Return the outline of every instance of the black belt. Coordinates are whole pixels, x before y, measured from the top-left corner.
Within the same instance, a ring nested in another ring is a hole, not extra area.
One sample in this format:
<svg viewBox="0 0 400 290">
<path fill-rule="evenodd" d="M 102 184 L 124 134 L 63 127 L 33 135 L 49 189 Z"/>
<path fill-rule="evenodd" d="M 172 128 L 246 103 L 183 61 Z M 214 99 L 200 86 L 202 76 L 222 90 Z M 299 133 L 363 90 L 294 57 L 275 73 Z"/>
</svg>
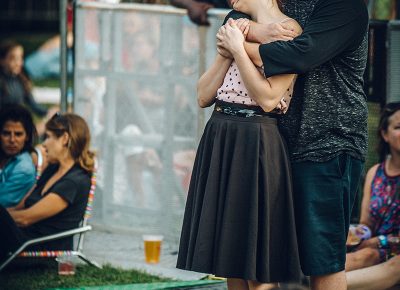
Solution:
<svg viewBox="0 0 400 290">
<path fill-rule="evenodd" d="M 246 107 L 245 105 L 240 105 L 232 103 L 217 101 L 214 108 L 215 111 L 221 113 L 229 115 L 248 118 L 249 117 L 261 117 L 265 116 L 272 117 L 276 117 L 276 114 L 265 112 L 260 108 L 262 107 L 250 106 Z"/>
</svg>

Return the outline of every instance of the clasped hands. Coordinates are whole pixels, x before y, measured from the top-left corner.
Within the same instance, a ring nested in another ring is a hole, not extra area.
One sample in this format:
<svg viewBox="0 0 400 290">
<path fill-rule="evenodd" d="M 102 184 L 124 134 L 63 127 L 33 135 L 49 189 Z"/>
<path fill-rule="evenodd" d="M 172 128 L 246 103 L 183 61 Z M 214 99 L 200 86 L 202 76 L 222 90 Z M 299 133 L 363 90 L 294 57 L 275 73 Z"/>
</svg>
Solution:
<svg viewBox="0 0 400 290">
<path fill-rule="evenodd" d="M 216 36 L 217 40 L 217 52 L 224 57 L 232 59 L 234 54 L 239 53 L 245 52 L 244 47 L 244 42 L 248 34 L 250 26 L 250 20 L 243 18 L 236 20 L 230 18 L 225 25 L 221 26 Z"/>
<path fill-rule="evenodd" d="M 246 53 L 244 46 L 244 42 L 245 42 L 249 32 L 250 26 L 250 22 L 248 19 L 242 18 L 235 20 L 230 18 L 225 25 L 221 26 L 216 36 L 217 40 L 217 52 L 222 56 L 226 58 L 233 59 L 237 55 L 241 53 Z M 277 40 L 292 40 L 296 35 L 292 34 L 292 30 L 286 28 L 282 26 L 282 22 L 272 27 L 275 27 L 275 32 L 270 35 L 270 39 Z M 277 112 L 286 113 L 288 106 L 286 100 L 282 97 L 276 108 Z"/>
</svg>

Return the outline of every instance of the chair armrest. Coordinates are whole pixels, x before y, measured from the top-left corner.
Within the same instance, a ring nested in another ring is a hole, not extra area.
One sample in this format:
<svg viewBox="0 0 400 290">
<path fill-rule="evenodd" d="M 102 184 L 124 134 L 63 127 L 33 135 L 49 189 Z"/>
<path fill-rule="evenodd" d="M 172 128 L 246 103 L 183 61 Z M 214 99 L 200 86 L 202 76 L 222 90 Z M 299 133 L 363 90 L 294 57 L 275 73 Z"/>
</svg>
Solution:
<svg viewBox="0 0 400 290">
<path fill-rule="evenodd" d="M 93 228 L 89 225 L 87 225 L 82 227 L 62 232 L 55 234 L 42 237 L 30 240 L 24 243 L 24 244 L 15 252 L 19 254 L 22 251 L 27 247 L 31 245 L 39 243 L 48 241 L 55 240 L 73 235 L 89 231 Z"/>
</svg>

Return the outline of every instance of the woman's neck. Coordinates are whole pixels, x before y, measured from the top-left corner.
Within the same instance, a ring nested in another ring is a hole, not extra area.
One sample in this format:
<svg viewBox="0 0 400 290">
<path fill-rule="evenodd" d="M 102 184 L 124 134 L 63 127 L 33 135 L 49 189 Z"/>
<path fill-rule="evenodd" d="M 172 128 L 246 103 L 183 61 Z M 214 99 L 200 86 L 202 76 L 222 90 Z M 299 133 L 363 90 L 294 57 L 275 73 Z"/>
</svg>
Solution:
<svg viewBox="0 0 400 290">
<path fill-rule="evenodd" d="M 59 166 L 58 171 L 60 174 L 64 174 L 70 169 L 74 166 L 75 162 L 72 158 L 68 158 L 68 157 L 66 158 L 62 158 L 64 159 L 59 160 Z"/>
<path fill-rule="evenodd" d="M 254 8 L 254 12 L 250 14 L 252 18 L 255 22 L 265 24 L 270 23 L 279 22 L 286 18 L 287 18 L 287 16 L 281 12 L 278 5 L 275 0 L 266 0 L 262 1 L 257 1 L 257 3 Z"/>
<path fill-rule="evenodd" d="M 397 154 L 392 152 L 392 153 L 388 159 L 387 158 L 387 163 L 386 168 L 388 172 L 389 175 L 399 175 L 400 173 L 400 154 Z"/>
</svg>

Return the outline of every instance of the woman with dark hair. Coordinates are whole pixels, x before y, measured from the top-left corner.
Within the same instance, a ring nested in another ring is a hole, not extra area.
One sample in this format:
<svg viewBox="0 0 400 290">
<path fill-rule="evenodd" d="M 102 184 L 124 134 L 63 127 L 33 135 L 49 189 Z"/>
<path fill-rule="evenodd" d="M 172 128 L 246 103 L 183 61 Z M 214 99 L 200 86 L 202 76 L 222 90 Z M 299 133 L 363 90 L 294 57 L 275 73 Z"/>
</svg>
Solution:
<svg viewBox="0 0 400 290">
<path fill-rule="evenodd" d="M 76 228 L 83 217 L 89 195 L 91 173 L 94 168 L 94 155 L 90 150 L 90 133 L 86 122 L 76 114 L 56 114 L 46 124 L 46 139 L 43 144 L 47 157 L 48 165 L 32 192 L 25 197 L 15 208 L 5 208 L 0 206 L 0 255 L 0 261 L 5 260 L 8 253 L 14 251 L 23 244 L 26 240 L 56 233 L 71 229 Z M 32 246 L 30 250 L 71 250 L 73 245 L 72 236 L 38 245 Z"/>
<path fill-rule="evenodd" d="M 236 21 L 229 19 L 221 29 L 226 35 L 217 34 L 217 39 L 223 43 L 222 48 L 217 48 L 218 54 L 208 70 L 202 75 L 197 84 L 198 103 L 200 107 L 207 107 L 215 104 L 213 113 L 206 125 L 197 151 L 188 193 L 181 235 L 177 265 L 179 269 L 208 273 L 227 278 L 228 290 L 264 290 L 276 287 L 279 282 L 295 281 L 300 279 L 300 267 L 294 217 L 292 194 L 291 172 L 286 144 L 277 127 L 277 119 L 281 113 L 285 113 L 282 103 L 288 104 L 291 98 L 296 77 L 294 73 L 266 78 L 245 53 L 244 42 L 249 26 L 249 21 L 244 19 Z M 276 0 L 240 0 L 233 3 L 233 8 L 248 14 L 255 22 L 291 22 L 296 28 L 296 33 L 301 34 L 302 30 L 299 24 L 293 19 L 288 18 L 279 8 Z"/>
<path fill-rule="evenodd" d="M 0 108 L 13 104 L 25 104 L 35 113 L 42 117 L 47 114 L 47 109 L 36 103 L 32 95 L 32 83 L 24 71 L 23 66 L 23 56 L 24 52 L 23 48 L 19 43 L 12 41 L 5 41 L 0 44 Z"/>
<path fill-rule="evenodd" d="M 386 104 L 382 112 L 379 124 L 378 133 L 379 142 L 378 149 L 380 162 L 369 169 L 365 179 L 364 190 L 361 209 L 360 224 L 359 228 L 368 226 L 372 233 L 372 237 L 361 242 L 354 252 L 347 254 L 346 265 L 346 271 L 350 271 L 374 265 L 385 261 L 391 255 L 389 247 L 389 241 L 391 236 L 399 234 L 400 224 L 399 213 L 400 215 L 400 198 L 399 194 L 400 188 L 400 102 Z"/>
<path fill-rule="evenodd" d="M 30 112 L 21 105 L 8 106 L 0 110 L 0 206 L 9 207 L 17 205 L 23 197 L 32 187 L 35 181 L 36 172 L 33 158 L 34 150 L 34 145 L 37 140 L 37 133 Z"/>
</svg>

